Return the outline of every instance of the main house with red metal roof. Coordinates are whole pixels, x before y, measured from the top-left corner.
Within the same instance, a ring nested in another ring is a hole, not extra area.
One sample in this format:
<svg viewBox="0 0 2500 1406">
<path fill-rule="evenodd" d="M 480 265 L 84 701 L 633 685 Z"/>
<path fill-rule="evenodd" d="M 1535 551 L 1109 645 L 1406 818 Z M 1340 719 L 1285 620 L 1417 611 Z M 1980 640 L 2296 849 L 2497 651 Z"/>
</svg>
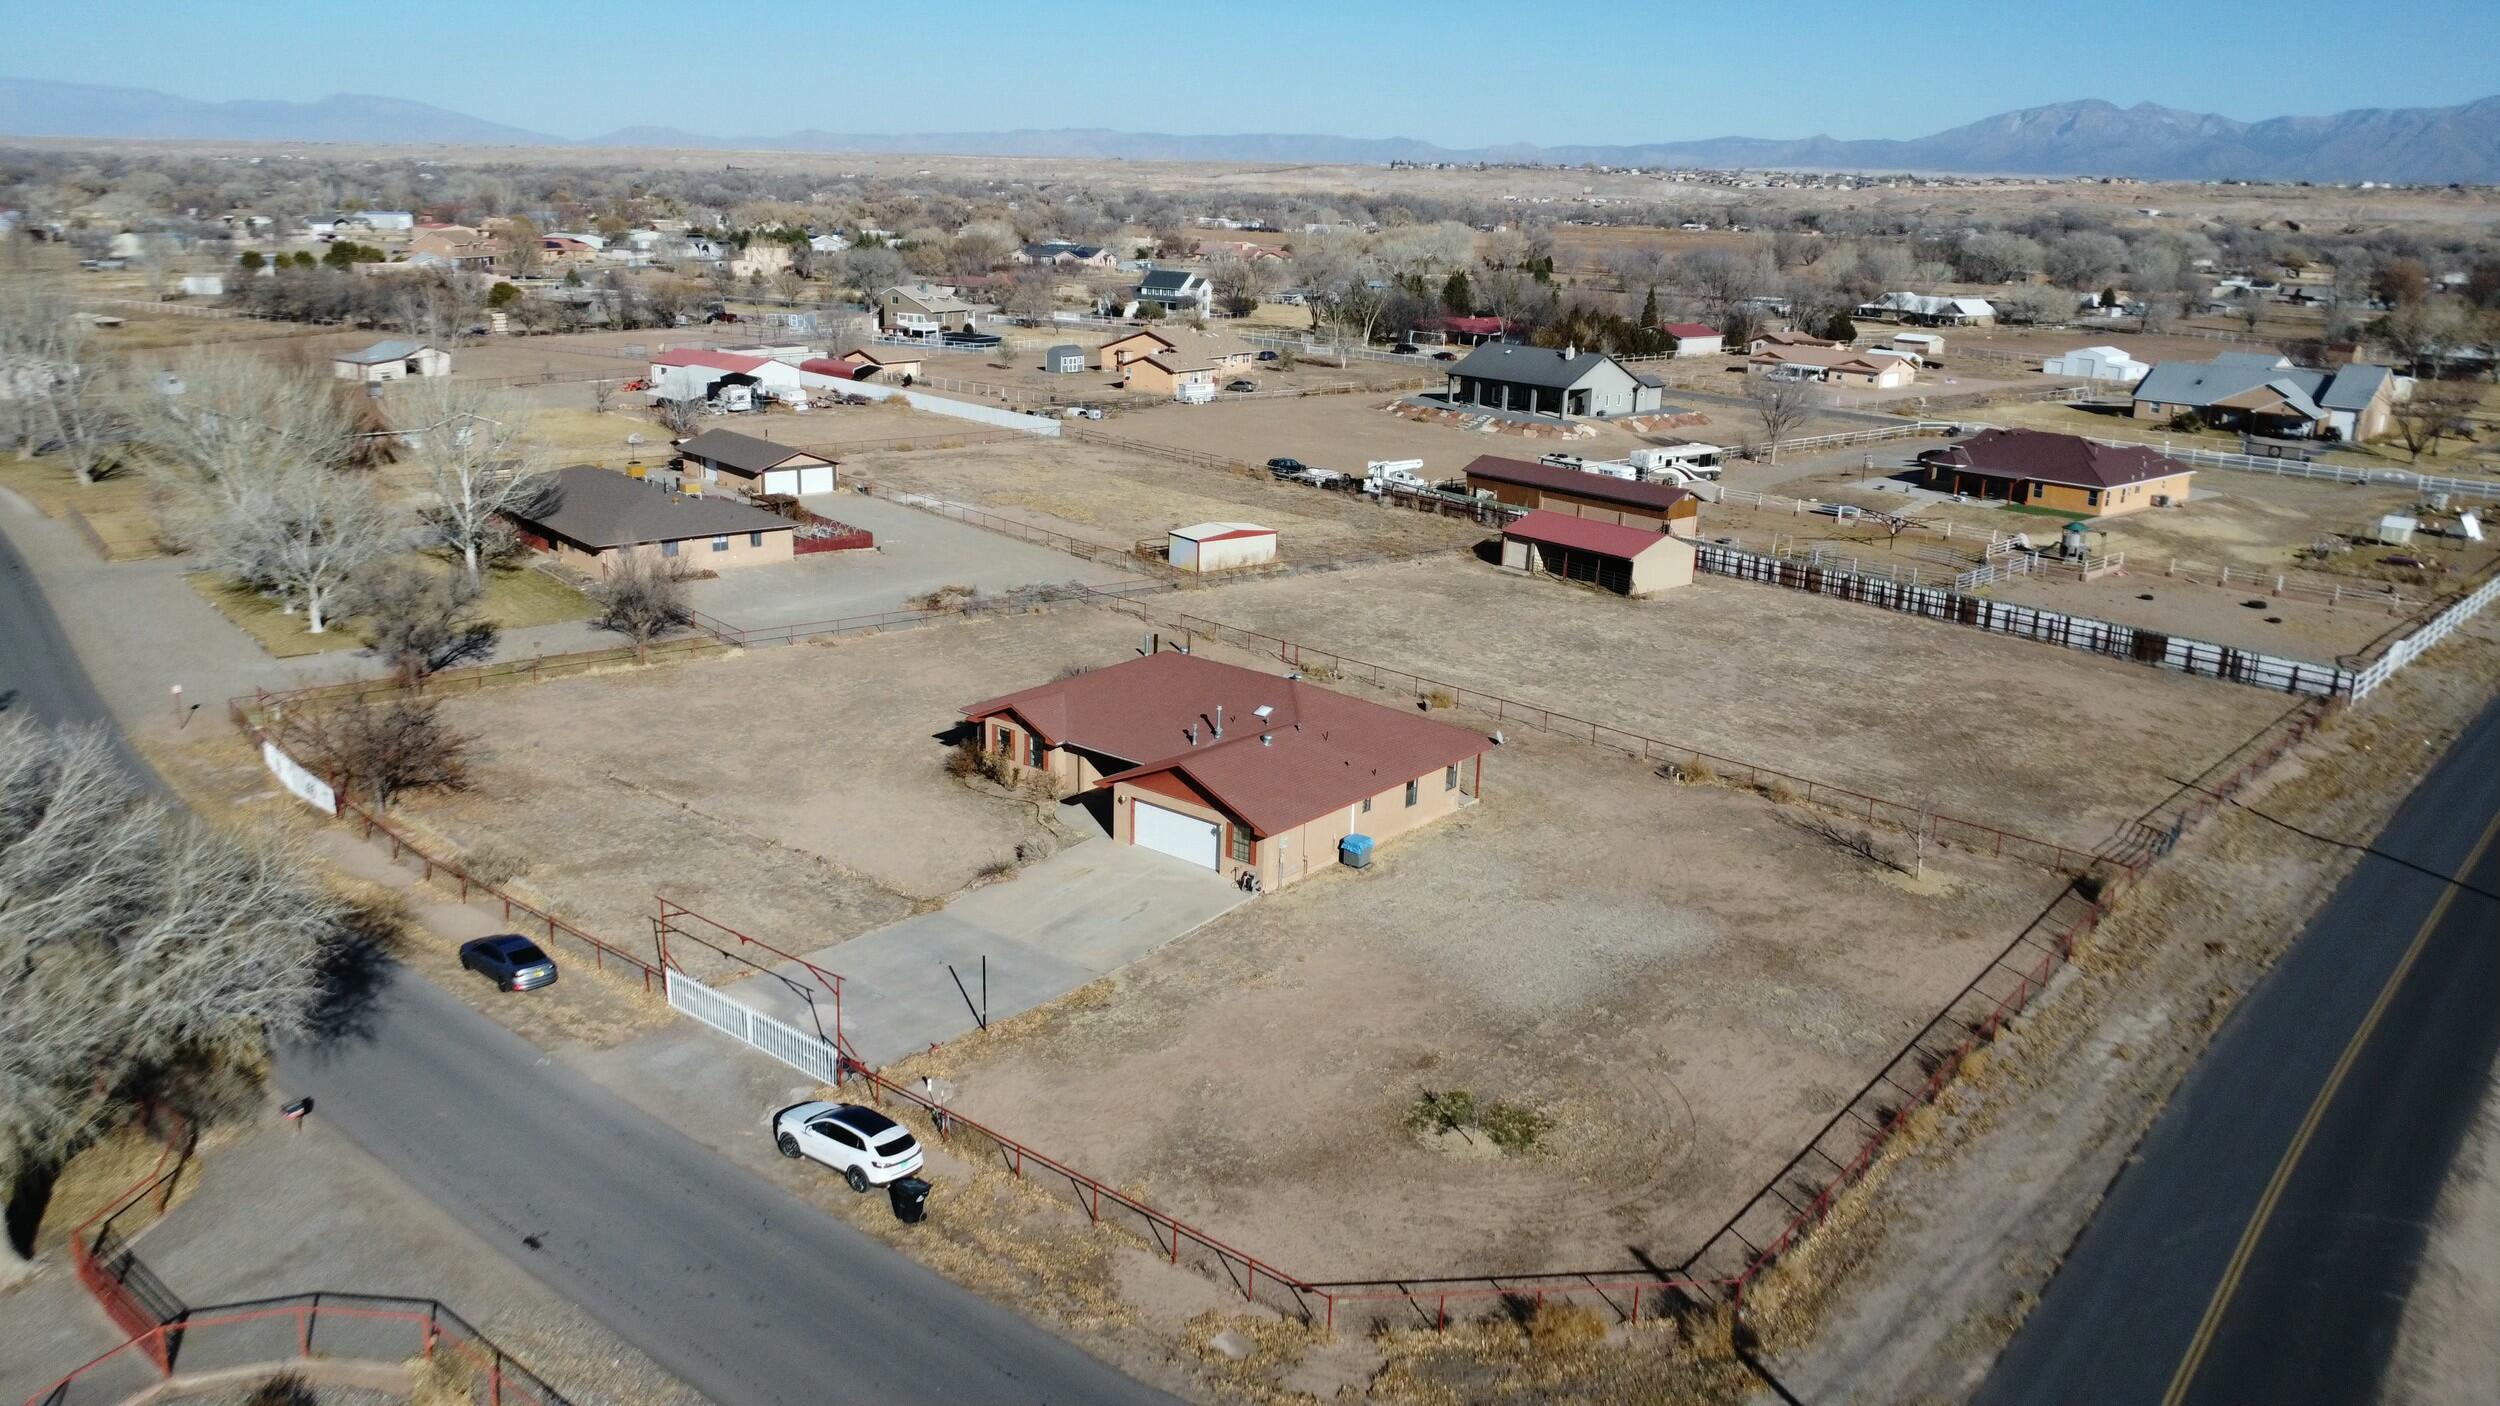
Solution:
<svg viewBox="0 0 2500 1406">
<path fill-rule="evenodd" d="M 2105 444 L 2076 436 L 2022 429 L 1989 429 L 1955 444 L 1921 452 L 1916 461 L 1926 469 L 1928 486 L 1943 491 L 2093 517 L 2122 514 L 2157 506 L 2183 505 L 2190 500 L 2193 469 L 2148 447 Z"/>
<path fill-rule="evenodd" d="M 963 710 L 979 748 L 1022 770 L 1046 772 L 1070 792 L 1108 791 L 1112 840 L 1141 845 L 1234 878 L 1253 874 L 1262 888 L 1276 888 L 1337 863 L 1349 835 L 1381 843 L 1455 812 L 1479 795 L 1483 754 L 1493 744 L 1484 734 L 1320 688 L 1305 681 L 1165 650 L 970 705 Z"/>
</svg>

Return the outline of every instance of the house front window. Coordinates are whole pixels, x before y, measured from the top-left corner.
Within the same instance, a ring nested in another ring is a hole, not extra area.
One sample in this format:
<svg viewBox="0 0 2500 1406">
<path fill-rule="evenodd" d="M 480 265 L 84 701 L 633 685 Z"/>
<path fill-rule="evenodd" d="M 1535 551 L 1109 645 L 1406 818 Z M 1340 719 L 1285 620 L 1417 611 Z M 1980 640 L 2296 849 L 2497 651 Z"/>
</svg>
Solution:
<svg viewBox="0 0 2500 1406">
<path fill-rule="evenodd" d="M 1249 864 L 1254 862 L 1255 850 L 1255 843 L 1250 833 L 1245 827 L 1233 826 L 1230 830 L 1231 839 L 1230 848 L 1231 856 L 1235 863 Z"/>
<path fill-rule="evenodd" d="M 1418 803 L 1420 784 L 1418 780 L 1410 780 L 1405 786 L 1405 806 L 1412 807 Z"/>
<path fill-rule="evenodd" d="M 1012 756 L 1013 733 L 1009 728 L 1001 726 L 994 729 L 994 750 L 1002 754 Z"/>
<path fill-rule="evenodd" d="M 666 541 L 661 544 L 662 556 L 669 558 L 673 558 L 679 555 L 679 543 L 675 541 Z"/>
<path fill-rule="evenodd" d="M 749 543 L 751 548 L 760 548 L 763 544 L 763 534 L 760 530 L 749 534 Z"/>
<path fill-rule="evenodd" d="M 710 549 L 714 552 L 726 552 L 729 548 L 729 539 L 725 536 L 717 536 L 711 539 Z"/>
<path fill-rule="evenodd" d="M 1455 790 L 1459 783 L 1459 768 L 1455 764 L 1445 768 L 1445 790 Z"/>
</svg>

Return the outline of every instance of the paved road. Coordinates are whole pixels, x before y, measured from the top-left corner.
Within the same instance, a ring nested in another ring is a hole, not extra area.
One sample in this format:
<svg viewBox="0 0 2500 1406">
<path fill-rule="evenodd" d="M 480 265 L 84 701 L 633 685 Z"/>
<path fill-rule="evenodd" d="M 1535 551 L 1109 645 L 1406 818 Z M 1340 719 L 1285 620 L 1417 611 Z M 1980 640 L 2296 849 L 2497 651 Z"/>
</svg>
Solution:
<svg viewBox="0 0 2500 1406">
<path fill-rule="evenodd" d="M 1009 1310 L 962 1289 L 647 1117 L 419 977 L 392 970 L 355 1037 L 279 1052 L 281 1087 L 316 1098 L 316 1112 L 461 1222 L 692 1386 L 726 1406 L 860 1399 L 900 1402 L 1146 1403 L 1170 1401 Z M 111 722 L 15 549 L 0 535 L 0 692 L 11 708 L 52 722 Z"/>
<path fill-rule="evenodd" d="M 2389 1358 L 2404 1300 L 2419 1267 L 2431 1212 L 2500 1052 L 2500 707 L 2488 707 L 2410 798 L 2291 950 L 2254 989 L 2183 1084 L 1975 1398 L 1983 1406 L 2074 1402 L 2113 1406 L 2372 1400 Z"/>
</svg>

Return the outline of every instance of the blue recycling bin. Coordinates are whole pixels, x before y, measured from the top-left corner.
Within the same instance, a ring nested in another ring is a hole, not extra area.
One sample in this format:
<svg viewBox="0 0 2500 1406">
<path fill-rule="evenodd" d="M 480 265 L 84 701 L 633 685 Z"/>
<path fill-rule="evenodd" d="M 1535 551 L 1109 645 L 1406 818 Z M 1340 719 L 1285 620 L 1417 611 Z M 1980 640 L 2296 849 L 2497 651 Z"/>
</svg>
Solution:
<svg viewBox="0 0 2500 1406">
<path fill-rule="evenodd" d="M 1375 841 L 1372 837 L 1360 833 L 1347 835 L 1340 843 L 1340 861 L 1347 867 L 1358 869 L 1368 868 L 1372 861 Z"/>
</svg>

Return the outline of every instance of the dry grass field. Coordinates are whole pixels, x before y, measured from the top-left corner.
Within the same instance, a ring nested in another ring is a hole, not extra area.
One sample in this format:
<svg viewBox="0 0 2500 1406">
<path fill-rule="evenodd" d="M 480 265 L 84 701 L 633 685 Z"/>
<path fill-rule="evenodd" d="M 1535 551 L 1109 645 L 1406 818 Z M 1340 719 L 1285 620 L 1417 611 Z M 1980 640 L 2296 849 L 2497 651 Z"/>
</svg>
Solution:
<svg viewBox="0 0 2500 1406">
<path fill-rule="evenodd" d="M 1201 616 L 1759 764 L 1770 765 L 2087 849 L 2292 705 L 2288 698 L 1774 587 L 1707 577 L 1652 600 L 1632 601 L 1547 580 L 1526 580 L 1464 557 L 1325 576 L 1241 583 L 1184 604 Z"/>
<path fill-rule="evenodd" d="M 1276 481 L 1263 470 L 1239 473 L 1071 439 L 1018 439 L 955 450 L 871 451 L 845 458 L 842 472 L 850 479 L 961 502 L 1090 542 L 1123 549 L 1178 527 L 1205 521 L 1250 521 L 1277 529 L 1279 559 L 1288 564 L 1337 563 L 1460 551 L 1485 535 L 1470 522 L 1379 506 L 1361 496 Z"/>
<path fill-rule="evenodd" d="M 946 733 L 962 705 L 1070 666 L 1115 663 L 1136 645 L 1136 621 L 1090 611 L 1068 611 L 762 651 L 450 697 L 446 718 L 479 737 L 485 754 L 468 793 L 410 799 L 410 814 L 464 850 L 491 849 L 529 861 L 521 882 L 593 931 L 627 943 L 647 942 L 655 889 L 795 949 L 820 946 L 889 922 L 972 883 L 986 865 L 1014 862 L 1020 844 L 1046 852 L 1055 840 L 1030 803 L 974 790 L 944 773 Z"/>
<path fill-rule="evenodd" d="M 1387 850 L 1371 872 L 1333 870 L 1240 909 L 1103 982 L 927 1058 L 954 1080 L 963 1112 L 995 1123 L 1296 1273 L 1322 1279 L 1607 1268 L 1679 1260 L 2055 892 L 2051 874 L 1958 853 L 1918 881 L 1834 848 L 1785 807 L 1725 789 L 1678 787 L 1623 756 L 1542 734 L 1522 738 L 1487 760 L 1486 801 Z M 1404 1120 L 1427 1089 L 1525 1109 L 1533 1145 L 1506 1152 L 1483 1129 L 1417 1133 Z"/>
</svg>

